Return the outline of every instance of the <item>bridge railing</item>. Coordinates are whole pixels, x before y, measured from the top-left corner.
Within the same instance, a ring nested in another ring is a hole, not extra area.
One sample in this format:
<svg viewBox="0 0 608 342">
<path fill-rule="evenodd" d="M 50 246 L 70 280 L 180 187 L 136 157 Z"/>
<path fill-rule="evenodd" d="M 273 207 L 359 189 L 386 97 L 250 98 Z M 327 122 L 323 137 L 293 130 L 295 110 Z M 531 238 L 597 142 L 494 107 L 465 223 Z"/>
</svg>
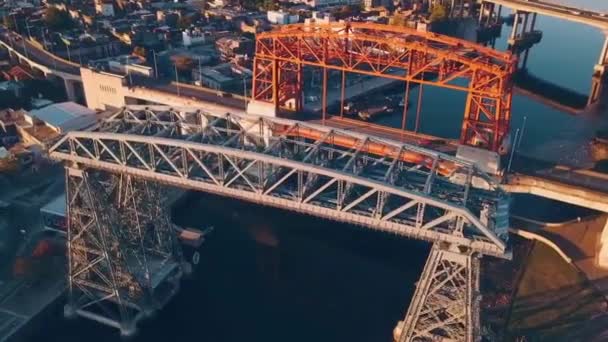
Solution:
<svg viewBox="0 0 608 342">
<path fill-rule="evenodd" d="M 363 226 L 400 235 L 461 246 L 487 255 L 506 256 L 506 242 L 493 230 L 498 207 L 501 203 L 504 193 L 488 184 L 482 189 L 472 186 L 472 178 L 483 179 L 475 168 L 458 160 L 416 147 L 392 143 L 383 144 L 369 137 L 304 124 L 286 120 L 250 117 L 206 115 L 202 112 L 135 110 L 122 111 L 102 124 L 99 132 L 70 132 L 51 149 L 51 157 L 88 168 L 129 175 L 183 188 L 204 191 Z M 458 182 L 450 178 L 457 172 L 465 174 Z"/>
</svg>

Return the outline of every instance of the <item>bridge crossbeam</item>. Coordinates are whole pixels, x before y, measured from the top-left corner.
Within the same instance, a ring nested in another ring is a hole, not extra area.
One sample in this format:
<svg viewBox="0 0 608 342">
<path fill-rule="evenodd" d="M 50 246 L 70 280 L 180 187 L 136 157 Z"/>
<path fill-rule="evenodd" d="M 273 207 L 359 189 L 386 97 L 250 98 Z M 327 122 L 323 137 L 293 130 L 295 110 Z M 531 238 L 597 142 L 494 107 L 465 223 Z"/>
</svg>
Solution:
<svg viewBox="0 0 608 342">
<path fill-rule="evenodd" d="M 161 307 L 175 292 L 176 280 L 180 280 L 181 256 L 168 215 L 162 204 L 162 196 L 158 186 L 125 174 L 111 174 L 71 167 L 66 169 L 66 179 L 68 210 L 68 283 L 69 287 L 66 314 L 70 316 L 77 315 L 96 320 L 118 328 L 127 335 L 134 331 L 135 323 L 147 313 Z"/>
<path fill-rule="evenodd" d="M 473 296 L 478 290 L 478 255 L 487 255 L 508 258 L 504 219 L 508 198 L 495 182 L 470 163 L 414 146 L 317 125 L 274 118 L 230 114 L 220 115 L 184 108 L 129 106 L 103 122 L 93 131 L 68 133 L 50 149 L 50 157 L 68 163 L 70 267 L 70 307 L 76 308 L 76 313 L 128 331 L 147 308 L 159 306 L 169 295 L 155 291 L 159 278 L 167 277 L 167 272 L 158 269 L 158 258 L 163 266 L 180 262 L 179 250 L 175 250 L 167 213 L 163 211 L 159 194 L 149 189 L 153 184 L 207 192 L 413 238 L 434 242 L 434 247 L 407 315 L 400 340 L 423 341 L 441 336 L 457 341 L 474 341 L 479 325 L 478 298 Z M 106 302 L 118 305 L 118 318 L 111 318 L 83 309 Z M 160 234 L 149 234 L 152 226 Z M 131 319 L 129 315 L 133 310 L 137 318 Z"/>
<path fill-rule="evenodd" d="M 478 256 L 443 249 L 436 243 L 431 251 L 404 321 L 398 323 L 396 331 L 396 342 L 459 341 L 474 342 L 479 334 L 479 283 L 480 268 Z"/>
<path fill-rule="evenodd" d="M 349 72 L 417 83 L 469 92 L 461 138 L 462 143 L 483 146 L 494 151 L 498 151 L 509 128 L 511 105 L 511 76 L 516 67 L 516 58 L 510 54 L 501 53 L 476 44 L 453 38 L 394 26 L 365 23 L 336 23 L 332 24 L 306 24 L 287 25 L 273 31 L 261 33 L 256 36 L 256 52 L 253 74 L 252 96 L 254 100 L 272 103 L 275 110 L 285 109 L 298 111 L 302 109 L 303 82 L 302 71 L 305 66 L 323 68 L 323 114 L 327 106 L 327 70 L 342 71 L 342 75 Z M 480 101 L 493 103 L 482 107 Z"/>
<path fill-rule="evenodd" d="M 50 156 L 85 166 L 161 182 L 166 184 L 212 192 L 361 225 L 398 234 L 433 241 L 444 241 L 469 247 L 485 254 L 504 256 L 505 250 L 504 236 L 480 222 L 483 208 L 498 203 L 497 197 L 505 196 L 492 181 L 471 165 L 446 156 L 412 146 L 386 142 L 370 137 L 292 121 L 259 117 L 227 115 L 222 117 L 214 114 L 168 110 L 150 113 L 143 107 L 139 110 L 124 110 L 102 124 L 99 132 L 70 132 L 53 148 Z M 485 183 L 485 188 L 467 186 L 464 182 L 472 182 L 472 177 L 462 177 L 470 172 Z M 462 221 L 466 229 L 456 230 Z M 164 137 L 156 136 L 162 131 Z"/>
</svg>

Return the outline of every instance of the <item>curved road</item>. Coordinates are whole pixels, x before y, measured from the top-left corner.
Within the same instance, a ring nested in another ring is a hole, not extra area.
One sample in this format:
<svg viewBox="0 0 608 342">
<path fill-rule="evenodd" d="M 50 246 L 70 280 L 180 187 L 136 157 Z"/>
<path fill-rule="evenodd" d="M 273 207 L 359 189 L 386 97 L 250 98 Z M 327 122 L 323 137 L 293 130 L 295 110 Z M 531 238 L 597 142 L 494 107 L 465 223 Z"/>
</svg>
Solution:
<svg viewBox="0 0 608 342">
<path fill-rule="evenodd" d="M 50 69 L 80 77 L 80 66 L 76 63 L 70 62 L 54 55 L 51 53 L 34 45 L 26 39 L 24 40 L 22 36 L 16 33 L 3 29 L 0 32 L 0 41 L 8 47 L 10 47 L 20 54 L 25 56 L 33 62 L 45 66 Z"/>
<path fill-rule="evenodd" d="M 521 11 L 541 14 L 581 23 L 603 29 L 608 29 L 608 14 L 582 9 L 575 8 L 544 1 L 534 0 L 483 0 L 483 2 L 499 5 Z"/>
</svg>

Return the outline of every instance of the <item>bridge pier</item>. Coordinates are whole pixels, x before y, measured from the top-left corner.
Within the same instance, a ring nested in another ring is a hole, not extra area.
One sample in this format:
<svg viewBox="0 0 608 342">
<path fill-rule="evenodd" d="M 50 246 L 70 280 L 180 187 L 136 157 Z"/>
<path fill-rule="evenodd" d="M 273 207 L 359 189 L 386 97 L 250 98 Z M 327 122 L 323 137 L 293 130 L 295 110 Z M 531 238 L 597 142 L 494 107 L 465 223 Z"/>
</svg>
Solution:
<svg viewBox="0 0 608 342">
<path fill-rule="evenodd" d="M 608 32 L 605 32 L 605 39 L 599 56 L 598 63 L 594 67 L 594 72 L 592 78 L 592 84 L 589 96 L 588 103 L 588 107 L 599 103 L 602 97 L 604 90 L 604 84 L 606 80 L 606 69 L 608 66 Z"/>
<path fill-rule="evenodd" d="M 528 12 L 516 11 L 512 31 L 508 43 L 509 49 L 518 54 L 525 52 L 524 58 L 522 62 L 522 68 L 524 68 L 527 63 L 528 50 L 534 45 L 540 42 L 542 38 L 542 32 L 535 29 L 537 14 Z M 523 22 L 520 26 L 521 19 Z M 529 18 L 531 14 L 532 18 Z"/>
<path fill-rule="evenodd" d="M 66 317 L 80 316 L 119 329 L 123 336 L 127 337 L 135 334 L 137 323 L 165 305 L 178 290 L 182 271 L 182 256 L 169 217 L 168 211 L 163 204 L 163 194 L 158 186 L 123 175 L 114 175 L 99 171 L 88 171 L 73 165 L 66 168 L 67 217 L 68 221 L 68 301 L 64 310 Z"/>
<path fill-rule="evenodd" d="M 77 98 L 76 93 L 75 86 L 74 82 L 67 79 L 64 79 L 64 84 L 68 101 L 77 102 Z"/>
<path fill-rule="evenodd" d="M 483 43 L 491 41 L 493 45 L 495 43 L 495 39 L 501 35 L 502 23 L 500 15 L 502 8 L 500 5 L 498 8 L 498 12 L 496 12 L 496 8 L 495 4 L 491 3 L 482 2 L 479 12 L 479 21 L 477 31 L 477 42 Z"/>
<path fill-rule="evenodd" d="M 439 340 L 470 342 L 477 342 L 480 338 L 480 311 L 479 307 L 480 295 L 479 278 L 480 272 L 479 257 L 468 251 L 459 251 L 457 246 L 446 247 L 436 242 L 432 248 L 404 320 L 399 322 L 394 330 L 394 338 L 396 342 L 431 341 Z"/>
<path fill-rule="evenodd" d="M 599 245 L 600 250 L 598 251 L 597 256 L 596 263 L 597 261 L 598 266 L 608 269 L 608 216 L 606 216 L 607 218 L 605 225 L 600 238 L 600 247 Z"/>
</svg>

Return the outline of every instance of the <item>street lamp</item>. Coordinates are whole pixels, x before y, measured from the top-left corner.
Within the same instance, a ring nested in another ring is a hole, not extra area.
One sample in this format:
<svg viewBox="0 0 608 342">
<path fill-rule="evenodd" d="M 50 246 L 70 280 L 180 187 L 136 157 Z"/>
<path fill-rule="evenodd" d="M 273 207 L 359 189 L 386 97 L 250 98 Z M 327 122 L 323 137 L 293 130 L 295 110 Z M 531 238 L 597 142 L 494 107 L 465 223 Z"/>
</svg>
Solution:
<svg viewBox="0 0 608 342">
<path fill-rule="evenodd" d="M 132 87 L 133 85 L 132 78 L 130 70 L 130 56 L 127 56 L 127 64 L 126 66 L 127 72 L 129 79 L 129 86 Z"/>
<path fill-rule="evenodd" d="M 45 51 L 46 49 L 47 44 L 46 35 L 44 29 L 41 28 L 41 32 L 44 46 Z M 54 67 L 56 71 L 57 69 L 57 61 L 54 55 L 53 51 L 51 51 L 53 56 L 51 58 L 53 61 Z M 51 46 L 52 48 L 52 43 Z"/>
<path fill-rule="evenodd" d="M 200 56 L 197 56 L 199 63 L 198 69 L 198 73 L 199 77 L 198 77 L 202 87 L 202 65 Z"/>
<path fill-rule="evenodd" d="M 63 40 L 64 44 L 66 47 L 67 49 L 68 59 L 71 63 L 71 55 L 69 47 L 69 43 L 66 43 L 65 40 Z"/>
<path fill-rule="evenodd" d="M 243 87 L 244 91 L 243 95 L 245 99 L 245 105 L 247 105 L 247 98 L 248 100 L 247 93 L 247 81 L 246 83 L 247 78 L 246 75 L 243 75 Z"/>
<path fill-rule="evenodd" d="M 178 72 L 177 65 L 174 61 L 174 65 L 176 81 L 177 92 L 178 98 L 180 95 L 180 86 L 178 76 Z"/>
<path fill-rule="evenodd" d="M 155 74 L 155 78 L 158 79 L 158 68 L 156 56 L 155 50 L 151 51 L 153 52 L 154 70 Z"/>
</svg>

